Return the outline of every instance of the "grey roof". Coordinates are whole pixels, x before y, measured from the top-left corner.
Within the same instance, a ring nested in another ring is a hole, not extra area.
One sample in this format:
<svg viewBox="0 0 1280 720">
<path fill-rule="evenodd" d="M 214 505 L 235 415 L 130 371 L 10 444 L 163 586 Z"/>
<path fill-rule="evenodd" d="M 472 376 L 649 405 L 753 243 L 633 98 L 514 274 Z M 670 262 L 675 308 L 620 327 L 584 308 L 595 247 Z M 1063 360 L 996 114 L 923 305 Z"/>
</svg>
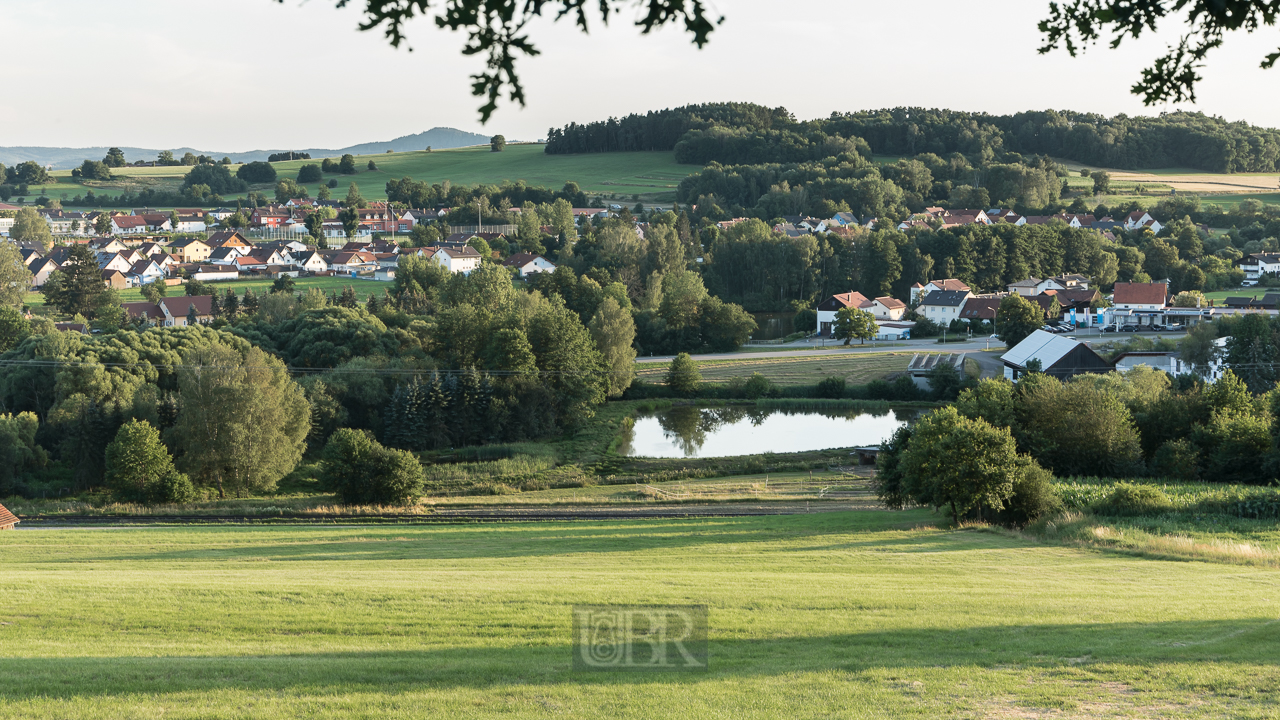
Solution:
<svg viewBox="0 0 1280 720">
<path fill-rule="evenodd" d="M 970 295 L 970 291 L 946 290 L 937 290 L 927 293 L 919 304 L 921 305 L 955 307 L 961 306 Z"/>
<path fill-rule="evenodd" d="M 1002 356 L 1001 360 L 1019 367 L 1026 367 L 1026 363 L 1032 359 L 1039 359 L 1043 369 L 1048 369 L 1077 347 L 1081 342 L 1040 330 L 1036 330 L 1021 342 Z"/>
</svg>

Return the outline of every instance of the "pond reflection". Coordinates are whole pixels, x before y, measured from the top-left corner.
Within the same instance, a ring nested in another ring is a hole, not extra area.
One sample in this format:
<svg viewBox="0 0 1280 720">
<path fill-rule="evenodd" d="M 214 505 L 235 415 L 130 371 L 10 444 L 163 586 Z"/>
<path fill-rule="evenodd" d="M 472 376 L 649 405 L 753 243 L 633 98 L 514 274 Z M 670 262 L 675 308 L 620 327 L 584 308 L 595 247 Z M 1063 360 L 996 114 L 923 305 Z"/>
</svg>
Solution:
<svg viewBox="0 0 1280 720">
<path fill-rule="evenodd" d="M 857 411 L 800 411 L 757 408 L 753 406 L 731 406 L 711 408 L 680 406 L 656 412 L 639 414 L 630 429 L 623 432 L 617 450 L 620 455 L 661 458 L 726 457 L 772 452 L 782 453 L 874 445 L 885 442 L 897 428 L 914 419 L 916 410 L 901 409 L 879 412 Z"/>
</svg>

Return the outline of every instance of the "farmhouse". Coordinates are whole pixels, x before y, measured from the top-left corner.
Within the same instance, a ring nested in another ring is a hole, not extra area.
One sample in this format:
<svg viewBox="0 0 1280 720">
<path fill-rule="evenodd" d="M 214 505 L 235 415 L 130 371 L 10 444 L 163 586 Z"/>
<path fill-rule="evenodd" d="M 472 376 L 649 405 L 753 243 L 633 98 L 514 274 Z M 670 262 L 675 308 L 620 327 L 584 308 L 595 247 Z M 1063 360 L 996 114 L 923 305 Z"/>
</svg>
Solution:
<svg viewBox="0 0 1280 720">
<path fill-rule="evenodd" d="M 1085 343 L 1041 330 L 1037 330 L 1001 357 L 1005 367 L 1004 377 L 1015 381 L 1029 372 L 1029 365 L 1038 362 L 1040 371 L 1048 375 L 1062 379 L 1085 373 L 1105 373 L 1113 370 L 1113 366 L 1096 353 Z"/>
</svg>

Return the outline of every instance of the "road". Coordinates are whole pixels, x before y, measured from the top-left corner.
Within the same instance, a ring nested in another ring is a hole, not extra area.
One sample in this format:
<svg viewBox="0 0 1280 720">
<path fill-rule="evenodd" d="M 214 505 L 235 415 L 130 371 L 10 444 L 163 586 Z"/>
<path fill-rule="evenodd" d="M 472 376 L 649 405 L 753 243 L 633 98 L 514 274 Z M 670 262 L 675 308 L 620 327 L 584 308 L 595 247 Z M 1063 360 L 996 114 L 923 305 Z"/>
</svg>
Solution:
<svg viewBox="0 0 1280 720">
<path fill-rule="evenodd" d="M 706 361 L 723 360 L 746 360 L 794 357 L 813 357 L 867 353 L 897 352 L 901 353 L 976 352 L 1003 351 L 1005 346 L 997 339 L 984 337 L 968 342 L 940 343 L 934 338 L 928 338 L 891 343 L 841 346 L 835 341 L 825 347 L 810 340 L 783 346 L 790 349 L 753 352 L 748 349 L 736 352 L 693 355 L 694 360 Z M 1118 341 L 1137 336 L 1152 339 L 1166 338 L 1175 340 L 1182 338 L 1186 334 L 1166 333 L 1114 333 L 1102 334 L 1095 330 L 1076 332 L 1067 336 L 1090 343 Z M 675 356 L 665 355 L 660 356 L 636 357 L 636 363 L 669 363 Z"/>
</svg>

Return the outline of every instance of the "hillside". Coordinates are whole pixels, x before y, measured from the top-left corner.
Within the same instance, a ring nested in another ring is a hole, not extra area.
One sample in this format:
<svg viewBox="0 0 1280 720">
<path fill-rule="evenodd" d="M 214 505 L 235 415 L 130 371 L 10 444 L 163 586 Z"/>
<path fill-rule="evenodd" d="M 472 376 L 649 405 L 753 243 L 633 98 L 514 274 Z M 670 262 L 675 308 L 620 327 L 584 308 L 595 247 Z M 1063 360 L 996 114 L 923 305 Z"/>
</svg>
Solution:
<svg viewBox="0 0 1280 720">
<path fill-rule="evenodd" d="M 350 182 L 355 182 L 363 195 L 370 199 L 385 198 L 386 180 L 408 177 L 433 183 L 448 181 L 455 184 L 494 183 L 523 180 L 529 185 L 559 188 L 569 181 L 577 182 L 584 190 L 630 200 L 638 194 L 643 202 L 671 201 L 680 180 L 699 168 L 677 164 L 671 152 L 640 152 L 570 156 L 544 154 L 542 144 L 512 144 L 500 153 L 494 153 L 486 146 L 428 152 L 422 151 L 373 154 L 357 157 L 357 166 L 361 171 L 353 176 L 326 175 L 338 180 L 336 195 L 344 195 Z M 68 201 L 90 189 L 99 195 L 141 190 L 147 187 L 177 191 L 188 167 L 116 168 L 119 179 L 106 182 L 81 183 L 71 179 L 69 170 L 55 171 L 56 184 L 31 187 L 31 197 L 41 194 Z M 273 164 L 281 177 L 296 177 L 299 167 L 313 161 L 297 160 Z M 313 198 L 317 195 L 319 183 L 305 185 Z M 370 159 L 379 167 L 376 171 L 365 170 Z M 260 191 L 270 192 L 269 186 L 261 186 Z"/>
<path fill-rule="evenodd" d="M 385 141 L 368 142 L 341 148 L 319 148 L 293 149 L 316 158 L 349 154 L 382 153 L 389 149 L 408 150 L 422 150 L 429 146 L 435 149 L 448 149 L 488 143 L 490 136 L 444 127 L 437 127 L 430 130 Z M 92 147 L 70 148 L 34 146 L 0 147 L 0 164 L 11 166 L 21 162 L 32 160 L 43 165 L 51 165 L 54 170 L 68 170 L 79 165 L 86 159 L 100 160 L 107 153 L 108 147 Z M 238 163 L 265 160 L 270 154 L 290 150 L 285 148 L 232 152 L 201 150 L 189 147 L 169 148 L 179 158 L 187 152 L 219 158 L 228 157 Z M 120 147 L 128 161 L 154 160 L 162 149 L 153 148 Z"/>
</svg>

